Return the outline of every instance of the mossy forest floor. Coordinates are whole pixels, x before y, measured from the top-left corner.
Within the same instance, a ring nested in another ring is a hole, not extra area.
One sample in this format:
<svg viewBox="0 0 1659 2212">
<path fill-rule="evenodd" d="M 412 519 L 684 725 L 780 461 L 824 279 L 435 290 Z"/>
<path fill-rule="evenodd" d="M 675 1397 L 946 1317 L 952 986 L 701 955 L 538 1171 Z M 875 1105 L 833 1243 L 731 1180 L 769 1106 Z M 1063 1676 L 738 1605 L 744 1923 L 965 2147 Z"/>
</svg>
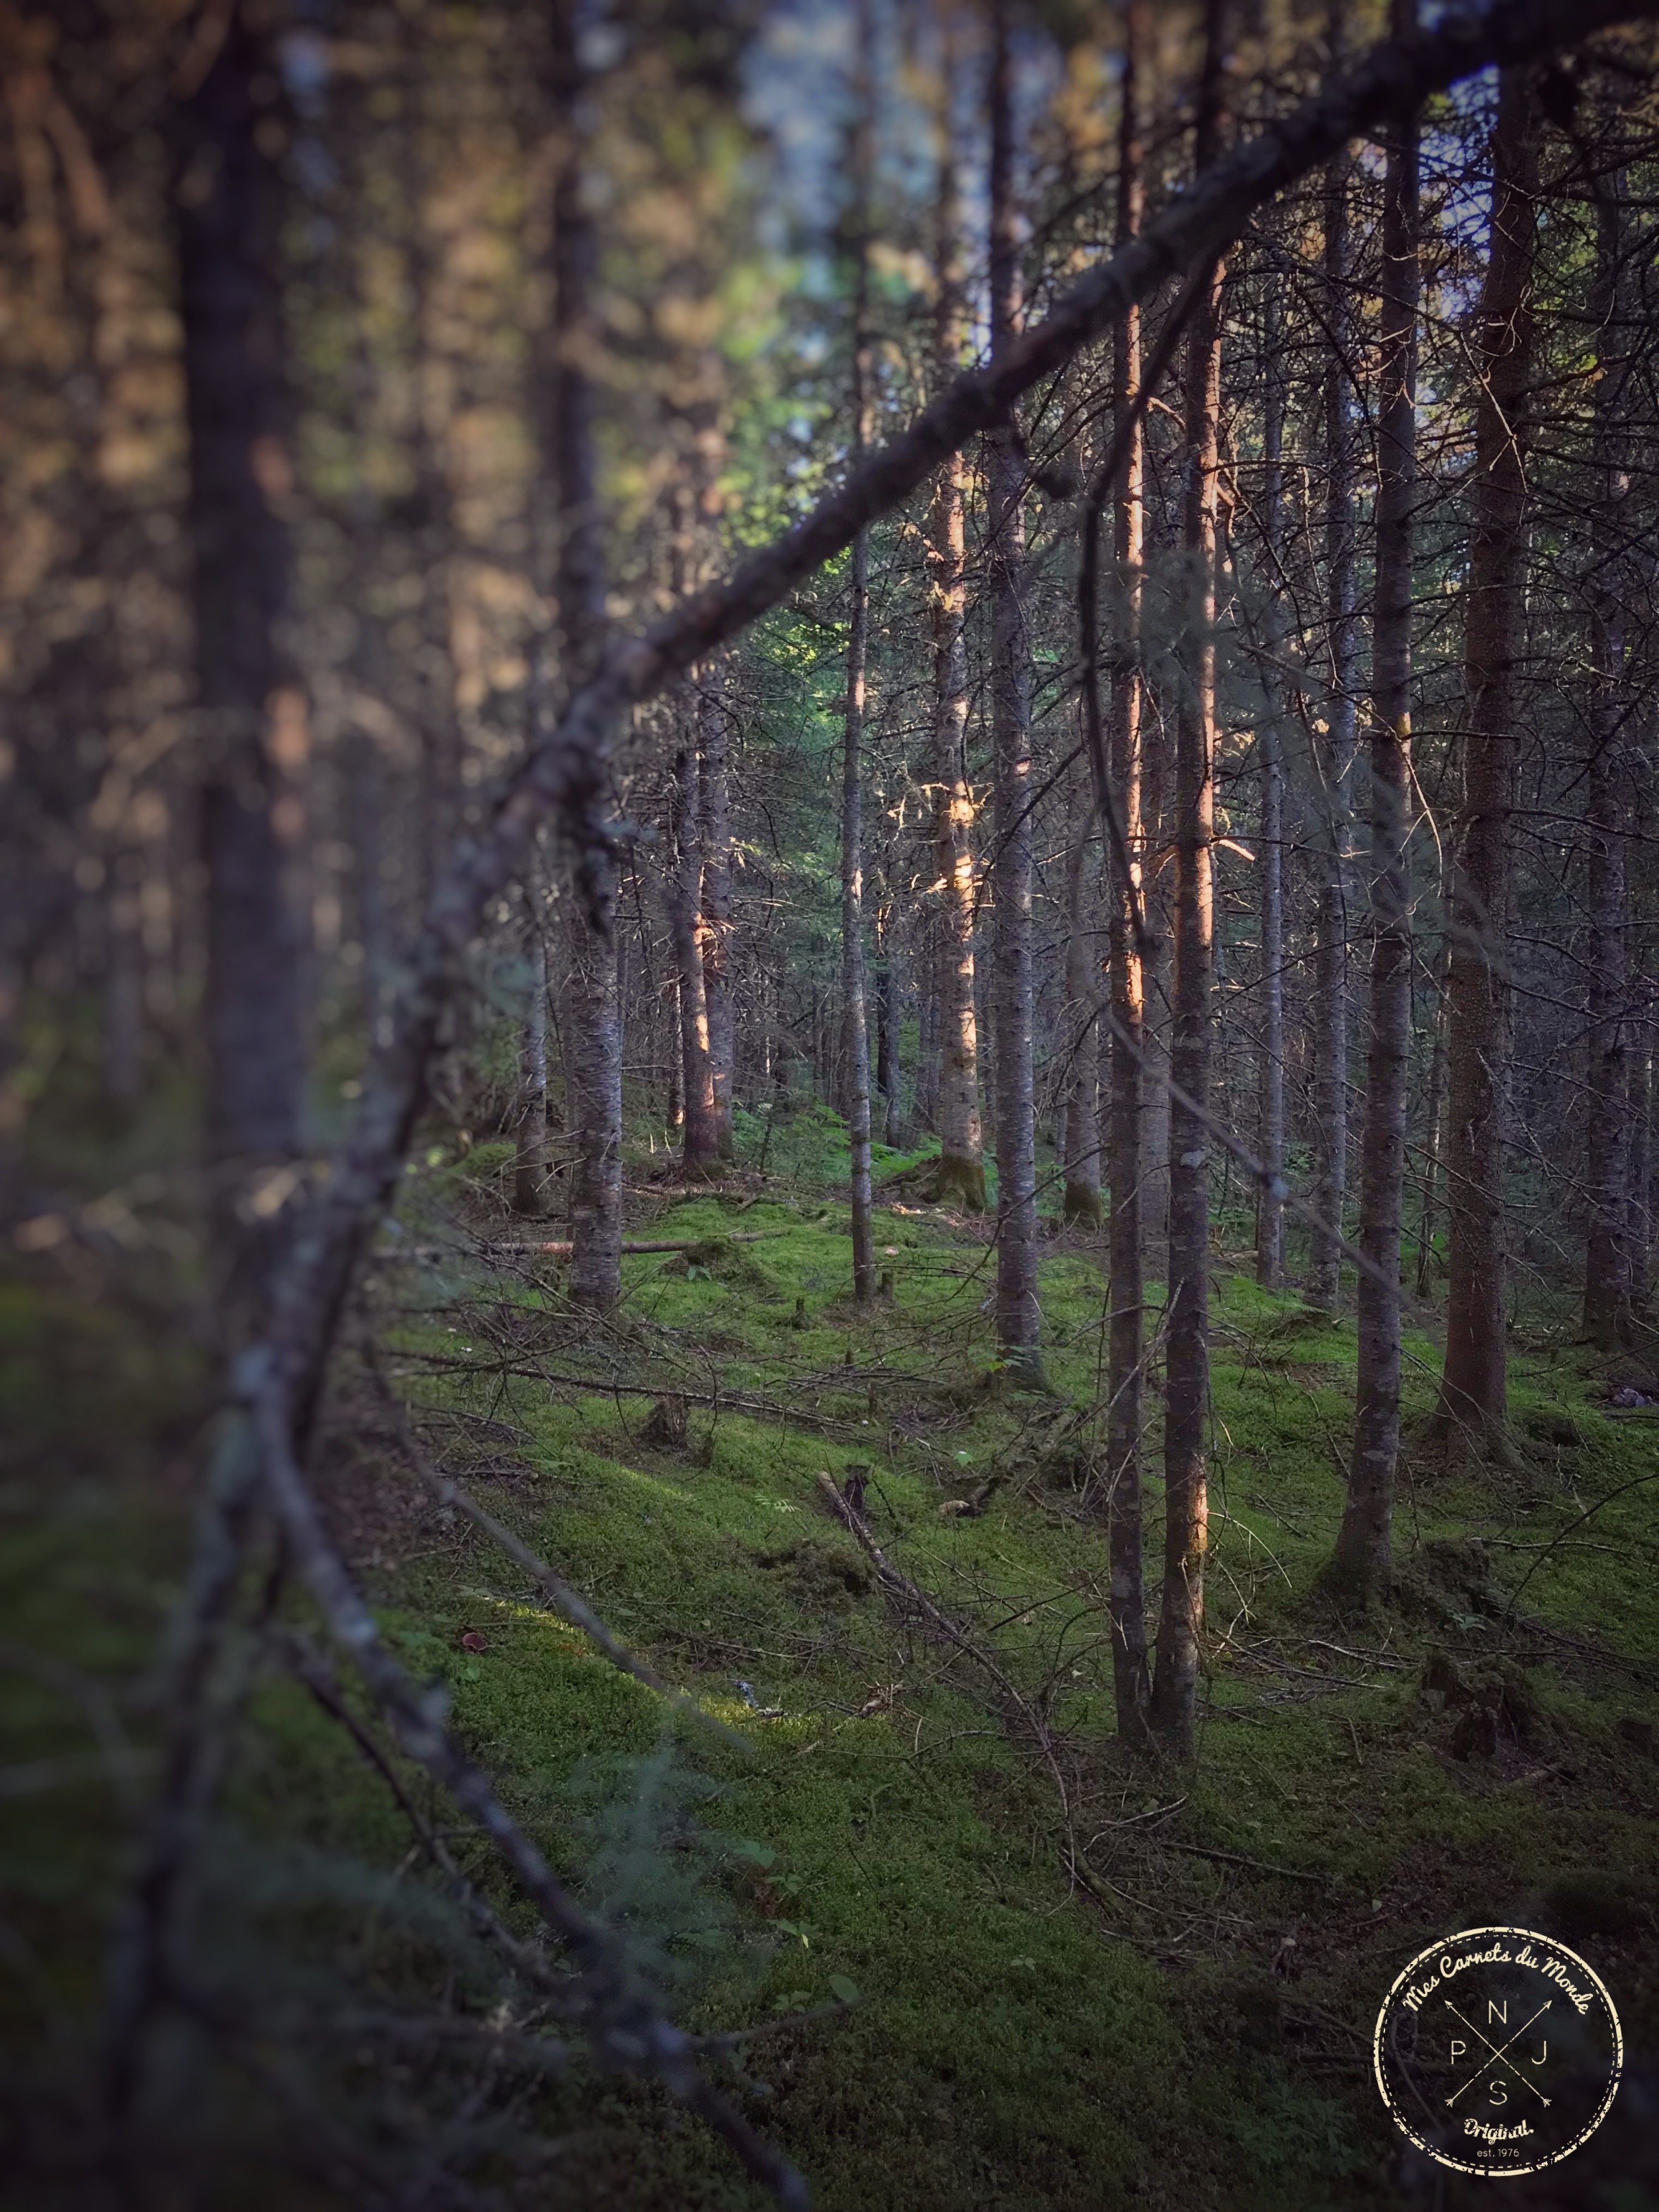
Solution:
<svg viewBox="0 0 1659 2212">
<path fill-rule="evenodd" d="M 1540 1307 L 1516 1332 L 1511 1458 L 1450 1465 L 1413 1441 L 1397 1528 L 1399 1602 L 1358 1616 L 1322 1595 L 1351 1414 L 1353 1333 L 1255 1290 L 1243 1253 L 1216 1260 L 1209 1617 L 1199 1762 L 1182 1771 L 1127 1756 L 1114 1740 L 1096 1406 L 1103 1364 L 1104 1240 L 1055 1237 L 1042 1266 L 1050 1398 L 999 1392 L 988 1312 L 994 1258 L 985 1226 L 903 1197 L 877 1217 L 884 1298 L 854 1312 L 845 1199 L 787 1151 L 707 1194 L 656 1184 L 630 1160 L 629 1236 L 702 1240 L 698 1251 L 629 1257 L 623 1310 L 599 1328 L 564 1307 L 556 1257 L 507 1249 L 557 1235 L 507 1212 L 505 1148 L 431 1148 L 374 1272 L 366 1311 L 426 1454 L 542 1553 L 659 1673 L 726 1726 L 718 1735 L 614 1669 L 544 1604 L 526 1572 L 433 1497 L 356 1359 L 343 1361 L 319 1461 L 331 1510 L 404 1658 L 451 1686 L 455 1723 L 558 1866 L 634 1929 L 689 2027 L 723 2030 L 829 2007 L 745 2048 L 744 2106 L 801 2166 L 826 2212 L 1474 2203 L 1485 2189 L 1405 2161 L 1370 2076 L 1370 2033 L 1383 1993 L 1416 1949 L 1458 1927 L 1510 1922 L 1553 1930 L 1589 1956 L 1620 2006 L 1632 2075 L 1597 2142 L 1553 2176 L 1502 2185 L 1507 2204 L 1657 2204 L 1652 2062 L 1659 2045 L 1658 1610 L 1659 1421 L 1608 1415 L 1609 1372 L 1571 1344 L 1571 1316 Z M 4 1292 L 9 1509 L 3 1697 L 10 1729 L 0 1967 L 30 2171 L 20 2206 L 74 2202 L 73 2079 L 125 1847 L 123 1805 L 148 1784 L 155 1717 L 133 1684 L 180 1565 L 197 1379 L 161 1366 L 137 1322 L 94 1311 L 65 1278 Z M 404 1924 L 426 1879 L 386 1782 L 291 1680 L 258 1691 L 211 1896 L 383 1991 L 424 1977 L 444 1938 Z M 535 2092 L 530 2112 L 561 2148 L 510 2203 L 729 2207 L 760 2203 L 710 2137 L 649 2092 L 579 2079 Z M 861 1471 L 874 1540 L 975 1647 L 967 1652 L 896 1610 L 820 1489 Z M 219 2144 L 221 2184 L 181 2183 L 180 2206 L 364 2201 Z M 1408 1340 L 1407 1431 L 1429 1413 L 1437 1352 L 1426 1333 Z M 1155 1591 L 1161 1522 L 1156 1431 L 1148 1438 L 1148 1565 Z M 499 1899 L 484 1852 L 449 1819 L 451 1848 Z M 467 1962 L 423 2001 L 465 2009 Z M 422 1779 L 393 1763 L 421 1811 L 447 1825 Z"/>
</svg>

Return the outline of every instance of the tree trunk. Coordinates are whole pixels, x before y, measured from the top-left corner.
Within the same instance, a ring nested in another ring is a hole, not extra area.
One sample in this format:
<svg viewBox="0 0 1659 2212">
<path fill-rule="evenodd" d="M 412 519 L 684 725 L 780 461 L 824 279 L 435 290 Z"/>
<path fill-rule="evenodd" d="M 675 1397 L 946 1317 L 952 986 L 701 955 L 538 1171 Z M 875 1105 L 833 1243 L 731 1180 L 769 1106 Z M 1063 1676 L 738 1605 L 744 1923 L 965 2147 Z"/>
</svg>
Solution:
<svg viewBox="0 0 1659 2212">
<path fill-rule="evenodd" d="M 1347 149 L 1328 166 L 1325 177 L 1324 312 L 1333 337 L 1325 392 L 1327 484 L 1324 523 L 1327 621 L 1331 691 L 1319 762 L 1324 790 L 1314 958 L 1313 1171 L 1310 1200 L 1321 1224 L 1312 1233 L 1306 1289 L 1308 1304 L 1334 1315 L 1340 1308 L 1341 1286 L 1340 1234 L 1347 1187 L 1348 1087 L 1348 888 L 1352 874 L 1352 784 L 1356 744 L 1359 629 L 1357 605 L 1352 412 L 1349 381 L 1357 320 L 1352 303 L 1348 198 L 1353 171 L 1352 155 Z M 1342 43 L 1343 19 L 1334 9 L 1330 30 L 1334 60 Z"/>
<path fill-rule="evenodd" d="M 706 931 L 702 910 L 701 808 L 697 757 L 695 744 L 683 739 L 675 763 L 673 866 L 665 882 L 668 922 L 678 972 L 683 1112 L 682 1164 L 685 1177 L 717 1180 L 721 1171 L 703 953 Z M 694 672 L 694 686 L 702 681 L 702 671 Z"/>
<path fill-rule="evenodd" d="M 1439 1178 L 1443 1145 L 1447 1010 L 1449 943 L 1444 942 L 1437 955 L 1431 980 L 1432 995 L 1431 1058 L 1425 1115 L 1425 1159 L 1416 1281 L 1417 1297 L 1424 1300 L 1431 1294 L 1433 1277 L 1433 1242 L 1437 1226 Z"/>
<path fill-rule="evenodd" d="M 1262 982 L 1261 1036 L 1258 1084 L 1259 1155 L 1268 1178 L 1257 1200 L 1255 1274 L 1261 1287 L 1277 1291 L 1282 1280 L 1284 1212 L 1280 1194 L 1285 1142 L 1284 1029 L 1283 774 L 1279 708 L 1273 699 L 1261 738 L 1261 836 L 1260 867 Z M 1282 587 L 1284 467 L 1283 437 L 1285 400 L 1282 319 L 1276 281 L 1270 276 L 1265 337 L 1267 376 L 1264 442 L 1267 479 L 1264 499 L 1269 573 L 1277 595 Z M 1283 624 L 1274 617 L 1272 642 L 1278 647 Z"/>
<path fill-rule="evenodd" d="M 1019 1384 L 1044 1389 L 1036 1263 L 1036 1145 L 1033 1051 L 1031 755 L 1030 643 L 1026 624 L 1023 460 L 1012 421 L 988 434 L 992 616 L 992 702 L 997 853 L 994 872 L 995 967 L 994 986 L 996 1158 L 998 1176 L 996 1322 L 1003 1370 Z M 993 365 L 1005 355 L 1018 332 L 1018 235 L 1013 191 L 1012 73 L 1006 0 L 994 6 L 990 102 L 990 323 Z"/>
<path fill-rule="evenodd" d="M 1355 1430 L 1346 1501 L 1334 1564 L 1338 1581 L 1361 1596 L 1385 1589 L 1392 1577 L 1391 1531 L 1400 1438 L 1401 1313 L 1400 1274 L 1411 1002 L 1412 931 L 1407 861 L 1411 794 L 1412 589 L 1416 458 L 1415 369 L 1419 286 L 1418 125 L 1415 117 L 1388 131 L 1385 161 L 1375 598 L 1370 744 L 1370 953 L 1367 1078 L 1362 1152 L 1359 1244 L 1371 1267 L 1359 1275 Z M 1416 0 L 1392 0 L 1394 35 L 1407 40 L 1414 33 Z"/>
<path fill-rule="evenodd" d="M 1144 441 L 1138 419 L 1127 437 L 1114 501 L 1115 593 L 1109 768 L 1122 811 L 1129 875 L 1109 842 L 1110 998 L 1113 1022 L 1110 1061 L 1108 1511 L 1115 1702 L 1119 1735 L 1134 1747 L 1146 1742 L 1150 1688 L 1145 1614 L 1141 1473 L 1145 1332 L 1142 1233 L 1144 982 L 1133 916 L 1146 881 L 1140 769 L 1141 711 L 1140 641 Z M 1143 82 L 1151 40 L 1151 0 L 1127 0 L 1121 117 L 1117 241 L 1121 246 L 1139 230 L 1144 202 Z M 1141 380 L 1139 311 L 1131 308 L 1115 333 L 1113 417 L 1120 432 L 1126 425 Z"/>
<path fill-rule="evenodd" d="M 545 389 L 551 410 L 543 426 L 556 501 L 553 560 L 561 685 L 566 699 L 595 672 L 605 633 L 607 567 L 599 495 L 592 384 L 588 365 L 598 348 L 592 297 L 598 241 L 582 195 L 586 121 L 574 9 L 561 0 L 550 14 L 548 104 L 556 143 L 551 260 L 555 305 L 546 336 Z M 608 848 L 583 853 L 568 901 L 568 974 L 565 999 L 566 1120 L 575 1150 L 571 1187 L 571 1296 L 580 1303 L 603 1309 L 619 1299 L 622 1223 L 622 1034 L 615 919 L 617 884 L 616 855 Z M 544 677 L 539 689 L 544 701 L 553 688 Z"/>
<path fill-rule="evenodd" d="M 1503 71 L 1493 137 L 1491 247 L 1474 341 L 1477 452 L 1470 495 L 1470 547 L 1467 608 L 1463 806 L 1451 887 L 1448 1012 L 1449 1115 L 1447 1169 L 1449 1270 L 1445 1359 L 1437 1423 L 1459 1422 L 1478 1435 L 1502 1431 L 1506 1413 L 1505 1273 L 1502 1183 L 1512 1024 L 1506 939 L 1510 907 L 1510 823 L 1522 707 L 1517 680 L 1523 641 L 1527 514 L 1524 420 L 1532 375 L 1532 288 L 1537 185 L 1535 117 L 1529 70 Z"/>
<path fill-rule="evenodd" d="M 731 969 L 731 939 L 732 919 L 732 849 L 729 791 L 729 722 L 723 664 L 714 663 L 706 672 L 699 699 L 699 775 L 702 799 L 703 961 L 717 1146 L 722 1161 L 734 1158 L 732 1107 L 734 1096 L 736 1028 Z"/>
<path fill-rule="evenodd" d="M 1625 722 L 1629 706 L 1623 603 L 1631 586 L 1628 561 L 1608 561 L 1630 527 L 1620 509 L 1628 488 L 1623 420 L 1630 367 L 1620 313 L 1622 172 L 1601 181 L 1593 319 L 1598 327 L 1599 377 L 1595 386 L 1595 463 L 1600 483 L 1589 594 L 1593 683 L 1588 784 L 1589 972 L 1586 1161 L 1589 1200 L 1582 1334 L 1600 1350 L 1613 1351 L 1628 1337 L 1631 1322 L 1627 1189 L 1629 1036 Z"/>
<path fill-rule="evenodd" d="M 1167 1750 L 1182 1759 L 1193 1755 L 1207 1522 L 1206 1439 L 1210 1413 L 1207 1313 L 1209 1265 L 1209 1133 L 1198 1115 L 1208 1108 L 1212 1053 L 1216 593 L 1223 270 L 1218 259 L 1194 315 L 1187 350 L 1184 406 L 1187 447 L 1183 537 L 1195 604 L 1180 690 L 1176 731 L 1175 823 L 1176 854 L 1171 1078 L 1190 1103 L 1170 1100 L 1169 1251 L 1164 1446 L 1165 1559 L 1152 1711 L 1152 1728 Z M 1213 156 L 1221 131 L 1225 0 L 1207 0 L 1203 72 L 1199 95 L 1194 163 L 1200 174 Z"/>
<path fill-rule="evenodd" d="M 283 359 L 279 238 L 283 186 L 268 134 L 280 95 L 274 58 L 237 9 L 199 88 L 179 104 L 179 275 L 190 461 L 189 524 L 193 548 L 198 703 L 204 734 L 201 828 L 206 874 L 207 1146 L 215 1161 L 251 1170 L 289 1158 L 300 1147 L 305 1073 L 300 990 L 303 942 L 288 881 L 290 857 L 304 829 L 300 783 L 308 750 L 306 700 L 276 642 L 289 592 L 289 545 L 284 508 L 292 489 Z"/>
<path fill-rule="evenodd" d="M 1649 1304 L 1651 1237 L 1650 1192 L 1653 1103 L 1652 1021 L 1644 1017 L 1633 1024 L 1635 1045 L 1631 1064 L 1630 1142 L 1628 1172 L 1628 1292 L 1632 1318 L 1645 1318 Z"/>
<path fill-rule="evenodd" d="M 1099 959 L 1097 946 L 1097 864 L 1095 852 L 1096 824 L 1085 787 L 1078 795 L 1075 828 L 1067 854 L 1064 1029 L 1061 1040 L 1065 1058 L 1060 1117 L 1064 1220 L 1097 1230 L 1102 1224 L 1099 1089 Z"/>
<path fill-rule="evenodd" d="M 966 635 L 965 544 L 966 461 L 959 451 L 945 460 L 936 480 L 932 507 L 929 545 L 934 658 L 934 728 L 935 841 L 940 891 L 933 969 L 939 1065 L 936 1116 L 941 1147 L 934 1199 L 977 1213 L 985 1208 L 986 1191 L 980 1103 L 975 956 L 975 893 L 973 842 L 974 805 L 967 758 L 969 683 Z M 957 178 L 951 143 L 952 123 L 947 114 L 941 125 L 937 268 L 939 300 L 936 331 L 937 371 L 941 385 L 957 373 L 964 337 Z"/>
<path fill-rule="evenodd" d="M 529 973 L 527 1005 L 522 1026 L 514 1202 L 515 1212 L 528 1218 L 540 1218 L 549 1211 L 548 1074 L 548 966 L 538 895 L 533 885 L 526 886 L 530 914 L 526 951 Z"/>
</svg>

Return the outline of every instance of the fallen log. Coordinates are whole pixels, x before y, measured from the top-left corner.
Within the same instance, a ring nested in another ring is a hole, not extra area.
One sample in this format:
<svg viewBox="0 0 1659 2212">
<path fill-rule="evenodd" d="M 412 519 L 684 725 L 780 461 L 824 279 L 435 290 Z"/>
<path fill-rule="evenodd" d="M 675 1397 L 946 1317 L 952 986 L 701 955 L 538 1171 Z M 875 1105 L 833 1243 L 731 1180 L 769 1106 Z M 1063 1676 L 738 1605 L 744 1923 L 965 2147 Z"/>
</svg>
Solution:
<svg viewBox="0 0 1659 2212">
<path fill-rule="evenodd" d="M 620 1248 L 623 1255 L 690 1253 L 732 1244 L 753 1243 L 787 1235 L 787 1229 L 764 1231 L 722 1233 L 700 1237 L 659 1240 L 623 1240 Z M 548 1254 L 556 1256 L 571 1256 L 574 1247 L 571 1240 L 554 1240 L 528 1243 L 497 1244 L 495 1249 L 522 1253 Z"/>
</svg>

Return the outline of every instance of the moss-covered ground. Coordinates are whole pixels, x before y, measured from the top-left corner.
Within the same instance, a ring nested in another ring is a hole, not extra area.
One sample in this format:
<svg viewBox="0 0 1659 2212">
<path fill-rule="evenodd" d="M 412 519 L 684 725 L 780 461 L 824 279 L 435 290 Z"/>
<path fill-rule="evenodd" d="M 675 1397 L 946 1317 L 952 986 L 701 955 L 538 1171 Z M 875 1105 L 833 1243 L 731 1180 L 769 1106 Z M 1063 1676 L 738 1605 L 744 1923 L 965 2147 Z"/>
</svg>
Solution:
<svg viewBox="0 0 1659 2212">
<path fill-rule="evenodd" d="M 987 1305 L 995 1259 L 983 1224 L 930 1209 L 906 1181 L 877 1219 L 884 1297 L 856 1313 L 830 1120 L 775 1133 L 767 1175 L 699 1194 L 631 1177 L 629 1235 L 696 1242 L 694 1251 L 629 1257 L 623 1310 L 601 1328 L 570 1314 L 536 1230 L 505 1212 L 501 1150 L 432 1148 L 374 1276 L 368 1311 L 427 1452 L 544 1555 L 665 1678 L 725 1725 L 719 1734 L 610 1667 L 546 1606 L 525 1571 L 437 1502 L 408 1467 L 361 1376 L 343 1374 L 323 1454 L 331 1512 L 405 1660 L 450 1686 L 457 1725 L 557 1864 L 654 1945 L 686 2026 L 722 2030 L 831 2008 L 748 2045 L 741 2097 L 834 2212 L 1038 2207 L 1304 2208 L 1419 2202 L 1369 2076 L 1370 2023 L 1400 1966 L 1439 1933 L 1501 1920 L 1554 1929 L 1584 1951 L 1615 1993 L 1638 2080 L 1659 2045 L 1658 1611 L 1653 1578 L 1659 1424 L 1607 1414 L 1607 1380 L 1541 1310 L 1515 1346 L 1516 1448 L 1504 1462 L 1447 1461 L 1419 1440 L 1437 1362 L 1431 1334 L 1411 1336 L 1397 1602 L 1357 1615 L 1324 1595 L 1352 1406 L 1353 1332 L 1255 1289 L 1244 1256 L 1216 1263 L 1209 1618 L 1199 1762 L 1183 1771 L 1127 1756 L 1114 1740 L 1097 1431 L 1105 1289 L 1102 1240 L 1054 1237 L 1042 1266 L 1049 1397 L 1001 1389 Z M 109 1464 L 108 1434 L 168 1435 L 187 1456 L 191 1381 L 126 1371 L 90 1311 L 18 1291 L 0 1312 L 15 1431 L 38 1448 L 12 1468 L 4 1695 L 17 1746 L 3 1904 L 7 2023 L 22 2039 L 72 2035 L 94 1991 L 97 1919 L 121 1856 L 94 1702 L 138 1666 L 178 1566 L 178 1488 Z M 293 1849 L 398 1868 L 410 1836 L 385 1783 L 292 1683 L 270 1683 L 233 1794 L 238 1820 Z M 512 2201 L 714 2207 L 758 2203 L 709 2137 L 644 2092 L 588 2083 L 546 2093 L 574 2176 Z M 874 1540 L 975 1647 L 966 1653 L 896 1607 L 823 1493 L 860 1474 Z M 1584 2154 L 1570 2201 L 1627 2212 L 1653 2202 L 1609 2126 L 1602 2164 Z M 642 1776 L 660 1786 L 631 1847 L 601 1850 L 591 1807 L 624 1805 Z M 1148 1558 L 1155 1602 L 1161 1516 L 1156 1428 L 1148 1435 Z M 121 1786 L 142 1787 L 145 1712 L 130 1699 L 115 1716 L 138 1744 Z"/>
</svg>

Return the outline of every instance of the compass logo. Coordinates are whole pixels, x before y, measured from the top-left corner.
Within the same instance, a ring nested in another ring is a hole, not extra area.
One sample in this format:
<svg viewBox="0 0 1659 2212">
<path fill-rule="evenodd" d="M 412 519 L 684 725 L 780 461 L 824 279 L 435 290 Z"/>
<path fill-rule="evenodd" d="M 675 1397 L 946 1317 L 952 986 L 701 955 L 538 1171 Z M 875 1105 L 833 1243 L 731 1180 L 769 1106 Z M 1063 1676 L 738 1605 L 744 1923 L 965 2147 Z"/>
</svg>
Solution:
<svg viewBox="0 0 1659 2212">
<path fill-rule="evenodd" d="M 1395 2122 L 1416 2146 L 1448 2167 L 1479 2175 L 1520 2175 L 1557 2163 L 1582 2145 L 1605 2118 L 1618 2087 L 1623 2061 L 1622 2034 L 1606 1987 L 1583 1959 L 1548 1936 L 1518 1928 L 1463 1929 L 1414 1957 L 1395 1981 L 1379 2014 L 1373 2043 L 1378 2087 Z"/>
</svg>

